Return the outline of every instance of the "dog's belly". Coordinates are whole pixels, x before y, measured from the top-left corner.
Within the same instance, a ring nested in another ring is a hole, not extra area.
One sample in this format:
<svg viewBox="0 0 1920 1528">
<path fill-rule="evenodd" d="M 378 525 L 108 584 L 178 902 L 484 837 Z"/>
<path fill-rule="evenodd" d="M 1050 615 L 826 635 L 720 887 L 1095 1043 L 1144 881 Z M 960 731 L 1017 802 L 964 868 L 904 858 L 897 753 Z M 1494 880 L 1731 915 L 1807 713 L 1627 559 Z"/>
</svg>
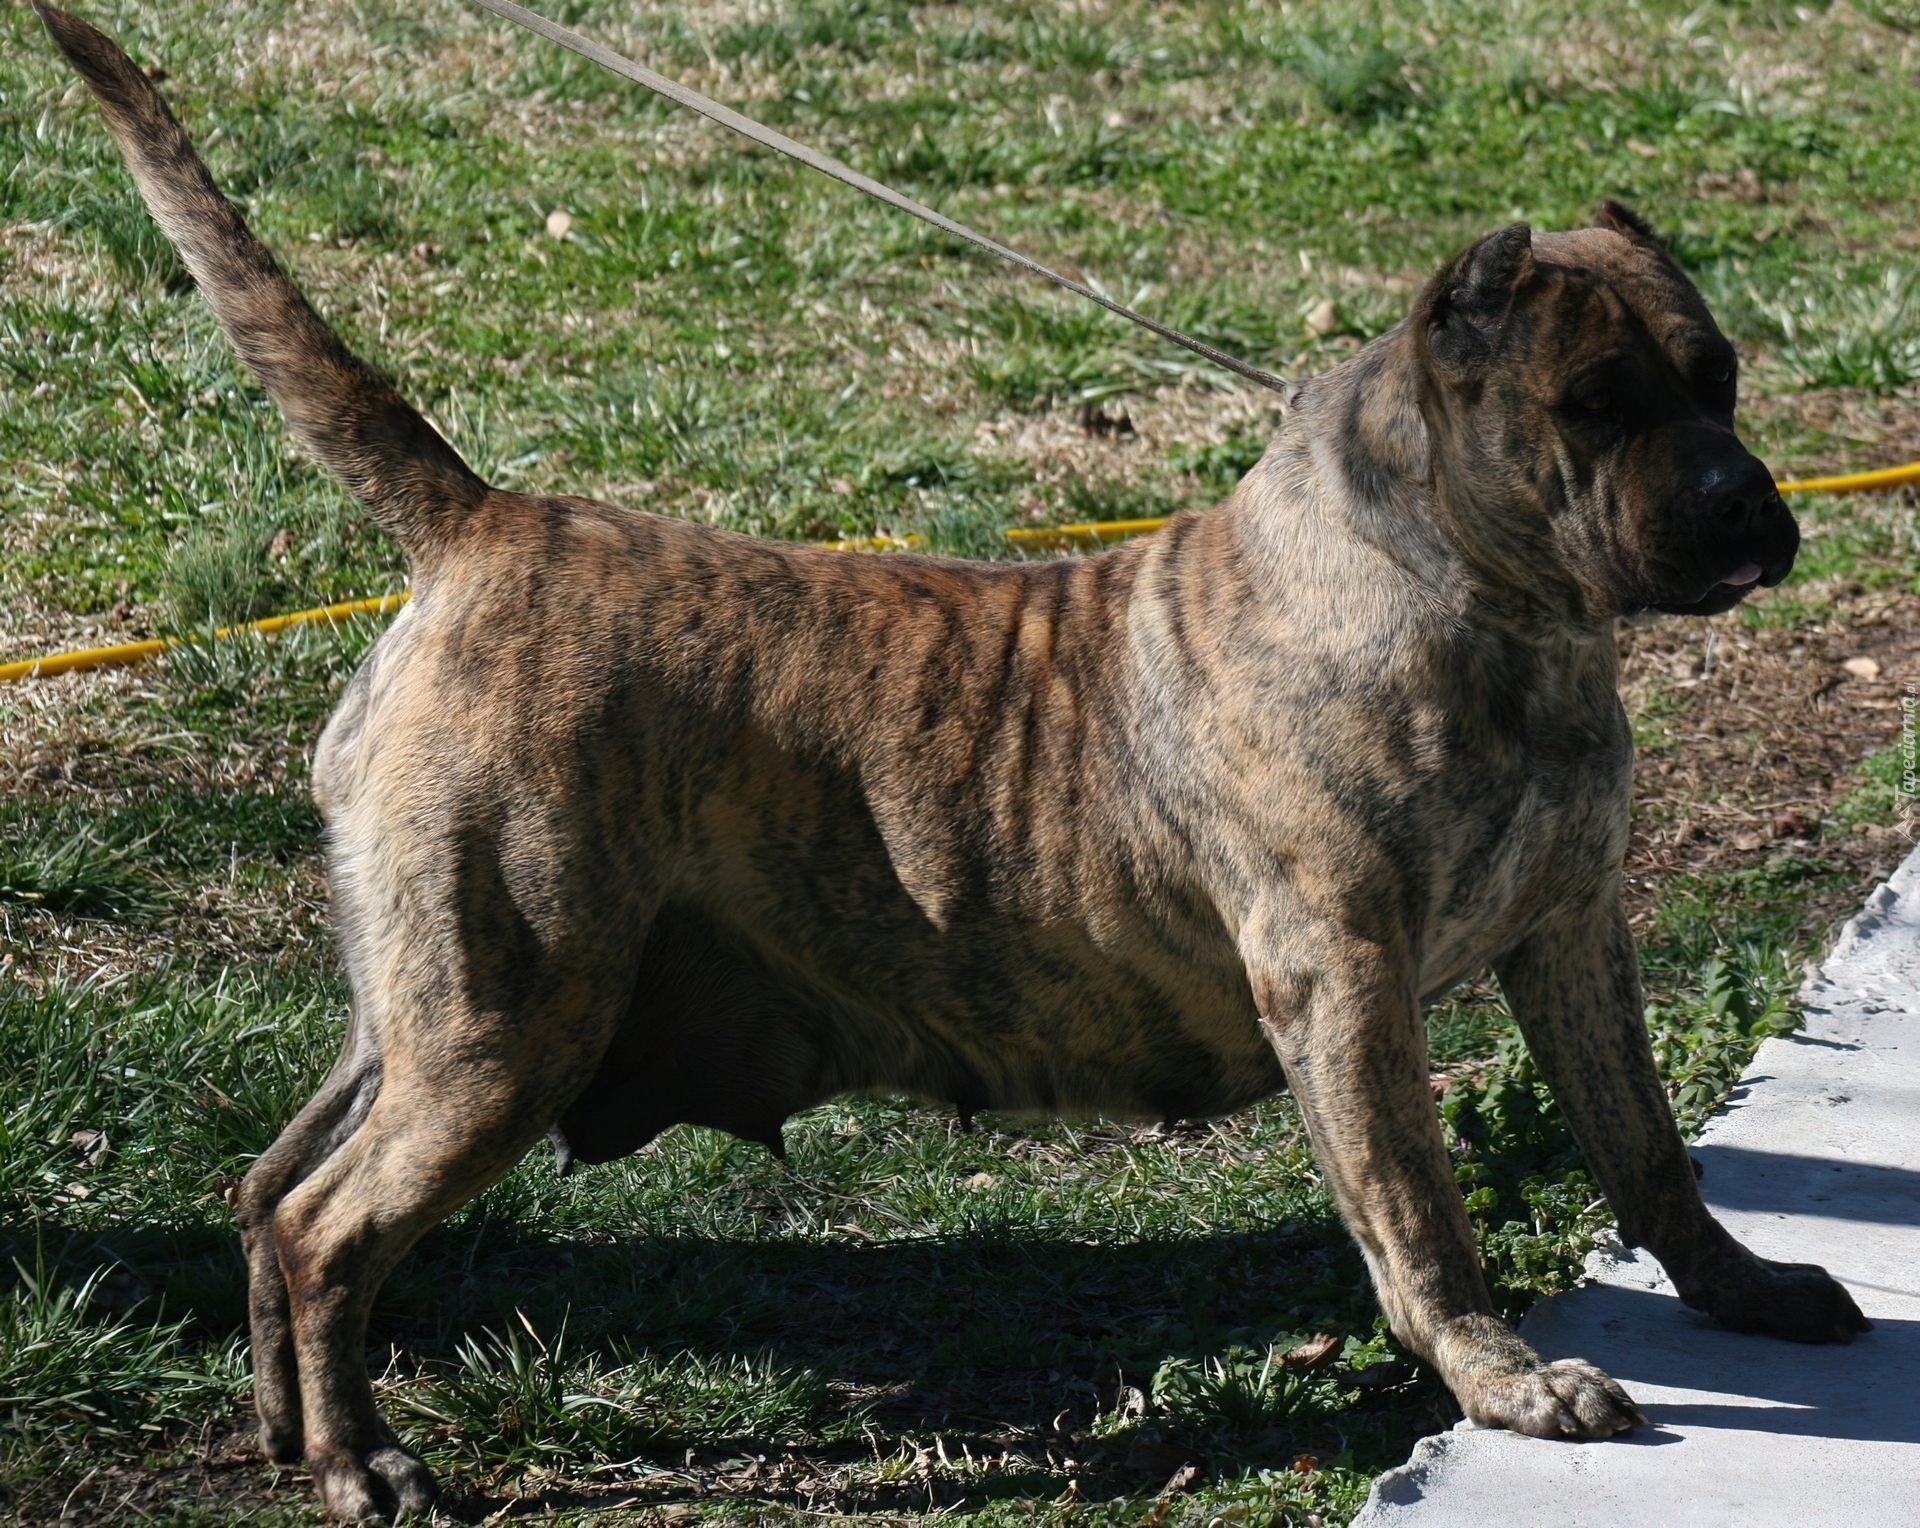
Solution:
<svg viewBox="0 0 1920 1528">
<path fill-rule="evenodd" d="M 1156 979 L 1151 962 L 1104 951 L 1055 929 L 999 930 L 996 938 L 884 942 L 865 929 L 810 920 L 800 908 L 777 923 L 789 938 L 810 922 L 805 941 L 768 943 L 766 921 L 756 933 L 683 903 L 664 908 L 649 936 L 632 1005 L 594 1079 L 558 1125 L 569 1156 L 597 1162 L 631 1151 L 674 1123 L 704 1124 L 781 1150 L 780 1125 L 791 1114 L 844 1092 L 886 1089 L 952 1102 L 963 1113 L 992 1109 L 1156 1119 L 1212 1116 L 1232 1111 L 1282 1088 L 1285 1079 L 1257 1024 L 1250 992 L 1238 968 L 1188 968 L 1176 984 Z"/>
</svg>

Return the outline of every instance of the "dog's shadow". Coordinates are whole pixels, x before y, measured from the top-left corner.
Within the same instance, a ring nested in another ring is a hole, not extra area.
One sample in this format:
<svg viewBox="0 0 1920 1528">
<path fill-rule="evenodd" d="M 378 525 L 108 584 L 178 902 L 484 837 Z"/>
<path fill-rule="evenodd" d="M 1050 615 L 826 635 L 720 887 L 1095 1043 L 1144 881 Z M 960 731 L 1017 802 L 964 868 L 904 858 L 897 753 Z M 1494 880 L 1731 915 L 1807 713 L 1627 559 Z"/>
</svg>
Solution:
<svg viewBox="0 0 1920 1528">
<path fill-rule="evenodd" d="M 572 1350 L 683 1352 L 700 1359 L 752 1358 L 781 1370 L 812 1370 L 861 1395 L 876 1423 L 894 1432 L 989 1418 L 1021 1428 L 1049 1425 L 1065 1409 L 1087 1421 L 1129 1385 L 1143 1388 L 1166 1359 L 1201 1357 L 1323 1326 L 1369 1336 L 1377 1308 L 1359 1257 L 1336 1223 L 1290 1223 L 1270 1229 L 1187 1238 L 1078 1240 L 1009 1229 L 864 1244 L 842 1236 L 700 1237 L 677 1231 L 598 1242 L 558 1242 L 519 1224 L 435 1233 L 390 1280 L 375 1312 L 372 1343 L 441 1359 L 474 1337 L 524 1325 L 550 1336 L 564 1325 Z"/>
<path fill-rule="evenodd" d="M 1673 1428 L 1707 1429 L 1866 1443 L 1920 1444 L 1920 1400 L 1916 1399 L 1912 1377 L 1920 1365 L 1920 1321 L 1877 1317 L 1873 1330 L 1846 1344 L 1801 1344 L 1729 1331 L 1688 1309 L 1671 1293 L 1606 1286 L 1585 1293 L 1604 1310 L 1603 1329 L 1628 1334 L 1619 1352 L 1593 1351 L 1587 1355 L 1616 1374 L 1640 1403 L 1651 1427 L 1637 1431 L 1629 1441 L 1645 1444 L 1681 1440 Z M 1694 1393 L 1699 1399 L 1651 1399 L 1642 1387 Z"/>
</svg>

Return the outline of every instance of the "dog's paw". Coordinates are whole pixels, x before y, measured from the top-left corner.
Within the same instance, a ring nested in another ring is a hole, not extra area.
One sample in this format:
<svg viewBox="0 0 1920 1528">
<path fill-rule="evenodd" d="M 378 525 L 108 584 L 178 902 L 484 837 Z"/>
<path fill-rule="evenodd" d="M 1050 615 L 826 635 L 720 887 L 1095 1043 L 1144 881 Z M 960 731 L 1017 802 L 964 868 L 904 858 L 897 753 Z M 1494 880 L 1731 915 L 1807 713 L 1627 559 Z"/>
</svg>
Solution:
<svg viewBox="0 0 1920 1528">
<path fill-rule="evenodd" d="M 1745 1254 L 1737 1261 L 1717 1269 L 1695 1287 L 1682 1290 L 1685 1301 L 1730 1329 L 1809 1343 L 1851 1342 L 1857 1334 L 1872 1330 L 1872 1322 L 1862 1314 L 1849 1292 L 1822 1268 L 1811 1264 L 1776 1263 Z"/>
<path fill-rule="evenodd" d="M 381 1444 L 359 1458 L 345 1453 L 309 1459 L 314 1481 L 324 1509 L 330 1518 L 351 1522 L 388 1520 L 399 1515 L 430 1512 L 438 1494 L 432 1474 L 420 1460 L 395 1444 Z"/>
<path fill-rule="evenodd" d="M 1589 1362 L 1569 1358 L 1503 1374 L 1480 1374 L 1462 1400 L 1469 1417 L 1479 1426 L 1503 1428 L 1534 1437 L 1568 1440 L 1604 1439 L 1645 1423 L 1644 1417 L 1619 1383 Z"/>
</svg>

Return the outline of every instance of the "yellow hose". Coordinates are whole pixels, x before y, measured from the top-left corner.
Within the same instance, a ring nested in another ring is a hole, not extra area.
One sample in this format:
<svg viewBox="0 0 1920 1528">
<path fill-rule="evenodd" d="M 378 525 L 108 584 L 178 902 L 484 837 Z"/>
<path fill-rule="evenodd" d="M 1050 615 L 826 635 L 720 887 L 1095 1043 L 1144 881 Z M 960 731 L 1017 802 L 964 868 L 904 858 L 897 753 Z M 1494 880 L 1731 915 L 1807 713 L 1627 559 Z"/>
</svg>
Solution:
<svg viewBox="0 0 1920 1528">
<path fill-rule="evenodd" d="M 1155 531 L 1166 523 L 1165 517 L 1071 524 L 1063 526 L 1013 528 L 1002 531 L 1004 538 L 1015 546 L 1025 548 L 1062 549 L 1121 540 Z M 823 544 L 832 550 L 885 552 L 910 550 L 922 544 L 922 538 L 912 534 L 905 536 L 877 535 L 849 538 Z"/>
<path fill-rule="evenodd" d="M 1025 548 L 1066 549 L 1087 543 L 1102 544 L 1152 532 L 1166 523 L 1165 517 L 1074 524 L 1056 527 L 1014 528 L 1002 532 L 1006 539 L 1014 545 Z"/>
<path fill-rule="evenodd" d="M 1778 483 L 1776 487 L 1781 493 L 1810 492 L 1842 493 L 1880 490 L 1920 481 L 1920 461 L 1899 466 L 1845 475 L 1815 478 Z"/>
<path fill-rule="evenodd" d="M 181 638 L 165 638 L 60 653 L 0 665 L 0 683 L 36 678 L 48 678 L 69 672 L 135 664 L 182 642 Z M 273 633 L 292 625 L 321 621 L 335 622 L 360 614 L 379 614 L 398 609 L 409 597 L 407 591 L 379 597 L 350 601 L 273 617 L 235 627 L 217 628 L 213 636 L 222 639 L 244 632 Z"/>
<path fill-rule="evenodd" d="M 69 672 L 134 664 L 160 653 L 183 639 L 167 638 L 60 653 L 0 665 L 0 683 L 52 677 Z M 1163 517 L 1007 529 L 1002 534 L 1014 546 L 1027 549 L 1068 549 L 1117 541 L 1155 531 L 1167 522 Z M 291 625 L 397 610 L 410 596 L 404 593 L 333 604 L 214 631 L 215 638 L 226 638 L 244 632 L 273 633 Z M 1781 493 L 1814 492 L 1840 493 L 1882 490 L 1920 481 L 1920 461 L 1899 466 L 1852 474 L 1780 482 L 1776 486 Z M 824 543 L 834 550 L 880 552 L 911 550 L 922 543 L 919 536 L 874 535 Z"/>
</svg>

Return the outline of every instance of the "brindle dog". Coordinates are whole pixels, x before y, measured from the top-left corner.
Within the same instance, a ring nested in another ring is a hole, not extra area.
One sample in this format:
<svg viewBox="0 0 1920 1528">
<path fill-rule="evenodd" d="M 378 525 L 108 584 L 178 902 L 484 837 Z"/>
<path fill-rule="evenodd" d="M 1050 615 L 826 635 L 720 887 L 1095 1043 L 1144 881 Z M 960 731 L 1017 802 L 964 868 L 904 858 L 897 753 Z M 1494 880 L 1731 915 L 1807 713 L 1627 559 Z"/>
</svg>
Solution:
<svg viewBox="0 0 1920 1528">
<path fill-rule="evenodd" d="M 1798 534 L 1765 469 L 1734 437 L 1735 355 L 1692 286 L 1632 213 L 1609 201 L 1592 229 L 1535 236 L 1521 223 L 1481 239 L 1435 275 L 1404 322 L 1301 390 L 1279 437 L 1227 504 L 1099 557 L 1015 567 L 845 554 L 746 538 L 587 500 L 493 490 L 319 319 L 226 202 L 147 79 L 100 33 L 44 7 L 45 23 L 91 87 L 146 199 L 243 357 L 304 439 L 407 549 L 416 596 L 366 660 L 322 737 L 313 769 L 354 1010 L 338 1064 L 239 1190 L 262 1436 L 273 1460 L 307 1459 L 328 1510 L 348 1519 L 428 1505 L 433 1481 L 377 1419 L 362 1347 L 373 1294 L 414 1240 L 557 1129 L 565 1150 L 598 1162 L 689 1120 L 777 1146 L 785 1117 L 844 1089 L 902 1088 L 974 1108 L 1090 1111 L 1153 1118 L 1222 1114 L 1289 1086 L 1398 1338 L 1437 1367 L 1473 1420 L 1545 1437 L 1605 1438 L 1642 1420 L 1622 1388 L 1585 1361 L 1545 1362 L 1495 1317 L 1428 1086 L 1422 1003 L 1490 963 L 1630 1242 L 1653 1249 L 1688 1303 L 1739 1329 L 1842 1342 L 1868 1323 L 1822 1269 L 1757 1259 L 1705 1210 L 1651 1057 L 1621 883 L 1630 789 L 1631 735 L 1616 693 L 1615 617 L 1645 609 L 1712 615 L 1789 572 Z"/>
</svg>

